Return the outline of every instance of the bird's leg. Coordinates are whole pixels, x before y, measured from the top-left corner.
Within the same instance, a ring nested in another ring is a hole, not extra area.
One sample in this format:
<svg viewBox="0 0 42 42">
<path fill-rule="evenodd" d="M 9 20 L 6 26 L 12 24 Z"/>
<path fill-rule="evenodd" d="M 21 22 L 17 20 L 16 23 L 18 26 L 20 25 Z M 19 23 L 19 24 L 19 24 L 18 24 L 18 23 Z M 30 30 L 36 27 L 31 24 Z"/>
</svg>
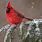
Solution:
<svg viewBox="0 0 42 42">
<path fill-rule="evenodd" d="M 11 25 L 9 29 L 7 30 L 4 40 L 4 42 L 8 42 L 6 41 L 10 42 L 8 41 L 8 35 L 10 39 L 10 41 L 11 42 L 11 38 L 12 34 L 11 36 L 11 30 L 17 26 L 15 25 Z"/>
<path fill-rule="evenodd" d="M 10 26 L 10 24 L 8 24 L 4 26 L 0 29 L 0 32 L 9 28 Z"/>
</svg>

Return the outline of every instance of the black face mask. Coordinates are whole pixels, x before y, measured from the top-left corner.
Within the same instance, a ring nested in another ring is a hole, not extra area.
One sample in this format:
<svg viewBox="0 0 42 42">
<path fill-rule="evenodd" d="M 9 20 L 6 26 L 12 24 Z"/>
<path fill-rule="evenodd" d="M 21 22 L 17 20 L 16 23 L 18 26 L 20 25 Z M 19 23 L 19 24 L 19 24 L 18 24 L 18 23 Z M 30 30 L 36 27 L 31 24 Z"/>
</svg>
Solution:
<svg viewBox="0 0 42 42">
<path fill-rule="evenodd" d="M 9 13 L 10 12 L 10 8 L 7 7 L 7 9 L 6 13 Z"/>
</svg>

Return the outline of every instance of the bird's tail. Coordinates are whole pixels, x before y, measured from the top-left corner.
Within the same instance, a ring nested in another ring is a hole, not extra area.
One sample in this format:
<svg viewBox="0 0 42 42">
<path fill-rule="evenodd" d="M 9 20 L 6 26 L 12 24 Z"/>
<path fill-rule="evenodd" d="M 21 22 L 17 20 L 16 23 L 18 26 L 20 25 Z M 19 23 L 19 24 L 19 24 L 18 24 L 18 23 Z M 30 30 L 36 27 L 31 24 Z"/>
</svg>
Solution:
<svg viewBox="0 0 42 42">
<path fill-rule="evenodd" d="M 34 19 L 26 18 L 25 16 L 25 19 L 32 21 Z"/>
</svg>

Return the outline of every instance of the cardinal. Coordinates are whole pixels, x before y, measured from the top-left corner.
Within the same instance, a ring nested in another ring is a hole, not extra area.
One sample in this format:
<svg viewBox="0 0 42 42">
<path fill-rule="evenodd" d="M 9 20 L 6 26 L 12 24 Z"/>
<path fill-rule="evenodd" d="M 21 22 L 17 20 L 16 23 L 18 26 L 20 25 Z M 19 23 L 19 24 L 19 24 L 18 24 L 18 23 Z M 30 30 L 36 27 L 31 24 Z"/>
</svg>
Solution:
<svg viewBox="0 0 42 42">
<path fill-rule="evenodd" d="M 27 18 L 18 12 L 11 6 L 10 2 L 8 2 L 6 10 L 6 15 L 7 21 L 11 24 L 17 24 L 21 23 L 24 18 L 31 21 L 32 19 Z"/>
</svg>

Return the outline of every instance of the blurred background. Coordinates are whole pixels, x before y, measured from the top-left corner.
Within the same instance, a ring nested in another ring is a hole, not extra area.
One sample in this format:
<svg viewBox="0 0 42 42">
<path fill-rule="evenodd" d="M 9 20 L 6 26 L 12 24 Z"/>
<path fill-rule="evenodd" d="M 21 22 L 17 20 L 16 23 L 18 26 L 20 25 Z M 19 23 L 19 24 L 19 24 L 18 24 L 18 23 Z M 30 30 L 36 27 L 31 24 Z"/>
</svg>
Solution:
<svg viewBox="0 0 42 42">
<path fill-rule="evenodd" d="M 42 15 L 42 0 L 12 0 L 10 1 L 14 9 L 21 13 L 22 14 L 26 17 L 33 19 L 36 18 L 40 18 Z M 0 28 L 6 24 L 8 23 L 5 16 L 5 12 L 7 4 L 9 0 L 0 0 Z M 3 42 L 3 38 L 4 36 L 3 35 L 5 34 L 1 33 L 0 34 L 0 42 Z M 18 42 L 18 41 L 17 40 L 17 42 Z"/>
</svg>

